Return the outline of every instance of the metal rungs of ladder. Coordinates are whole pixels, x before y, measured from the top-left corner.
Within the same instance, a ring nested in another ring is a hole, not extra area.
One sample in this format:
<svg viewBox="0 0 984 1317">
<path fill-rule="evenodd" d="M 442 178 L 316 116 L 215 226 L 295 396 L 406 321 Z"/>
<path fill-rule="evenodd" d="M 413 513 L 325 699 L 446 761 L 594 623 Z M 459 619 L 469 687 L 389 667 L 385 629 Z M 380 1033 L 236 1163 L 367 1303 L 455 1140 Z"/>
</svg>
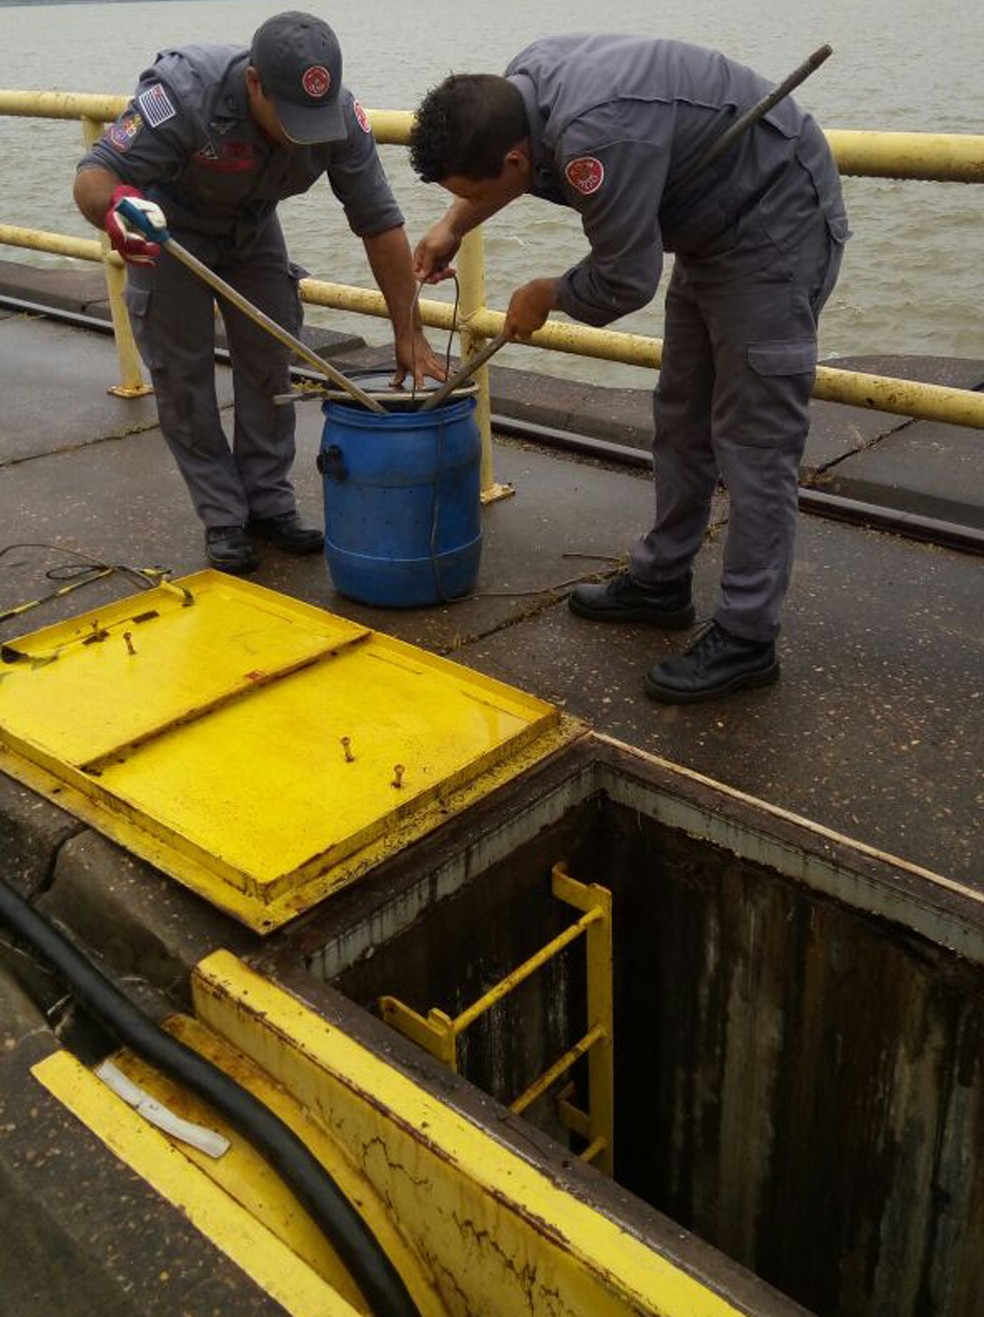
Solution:
<svg viewBox="0 0 984 1317">
<path fill-rule="evenodd" d="M 568 1073 L 582 1056 L 588 1059 L 588 1111 L 581 1110 L 569 1100 L 575 1088 L 571 1082 L 557 1096 L 558 1115 L 564 1125 L 587 1144 L 579 1156 L 607 1174 L 612 1174 L 614 1105 L 612 954 L 611 892 L 596 884 L 585 885 L 571 877 L 563 860 L 552 866 L 552 895 L 581 912 L 580 918 L 456 1017 L 432 1007 L 425 1018 L 393 996 L 380 997 L 381 1018 L 457 1073 L 457 1039 L 473 1022 L 583 934 L 586 940 L 588 1032 L 574 1044 L 511 1104 L 510 1109 L 519 1115 Z"/>
</svg>

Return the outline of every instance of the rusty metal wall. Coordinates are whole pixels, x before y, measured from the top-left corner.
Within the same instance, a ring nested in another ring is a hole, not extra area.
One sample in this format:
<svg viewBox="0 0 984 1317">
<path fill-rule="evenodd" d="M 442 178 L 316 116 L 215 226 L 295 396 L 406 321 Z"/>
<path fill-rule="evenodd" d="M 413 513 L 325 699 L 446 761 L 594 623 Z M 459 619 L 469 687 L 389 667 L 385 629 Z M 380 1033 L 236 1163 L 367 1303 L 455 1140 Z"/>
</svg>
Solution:
<svg viewBox="0 0 984 1317">
<path fill-rule="evenodd" d="M 612 811 L 610 852 L 616 898 L 617 1176 L 623 1184 L 822 1316 L 978 1317 L 984 1285 L 984 1089 L 982 1063 L 984 978 L 979 969 L 921 938 L 829 899 L 814 897 L 788 879 L 622 811 Z"/>
</svg>

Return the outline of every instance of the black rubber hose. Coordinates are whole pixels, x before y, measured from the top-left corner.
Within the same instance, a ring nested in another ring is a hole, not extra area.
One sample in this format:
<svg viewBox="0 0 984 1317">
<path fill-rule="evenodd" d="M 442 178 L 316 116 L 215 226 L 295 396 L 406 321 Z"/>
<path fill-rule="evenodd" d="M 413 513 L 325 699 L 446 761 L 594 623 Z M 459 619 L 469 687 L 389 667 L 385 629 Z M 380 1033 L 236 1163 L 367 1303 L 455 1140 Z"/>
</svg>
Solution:
<svg viewBox="0 0 984 1317">
<path fill-rule="evenodd" d="M 4 880 L 0 879 L 0 921 L 18 938 L 33 948 L 68 986 L 74 999 L 115 1037 L 149 1063 L 171 1075 L 213 1107 L 262 1154 L 313 1217 L 349 1271 L 375 1317 L 419 1317 L 419 1312 L 387 1254 L 325 1169 L 307 1147 L 280 1118 L 217 1067 L 160 1028 L 116 987 L 96 966 Z"/>
</svg>

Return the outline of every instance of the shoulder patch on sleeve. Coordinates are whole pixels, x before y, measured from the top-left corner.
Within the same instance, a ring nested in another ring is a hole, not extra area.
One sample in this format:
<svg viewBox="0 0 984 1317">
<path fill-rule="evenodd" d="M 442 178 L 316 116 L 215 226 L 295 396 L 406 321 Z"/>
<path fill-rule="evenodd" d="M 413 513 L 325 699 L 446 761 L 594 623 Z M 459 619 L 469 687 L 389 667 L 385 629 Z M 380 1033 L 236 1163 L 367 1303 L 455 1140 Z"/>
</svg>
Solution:
<svg viewBox="0 0 984 1317">
<path fill-rule="evenodd" d="M 362 130 L 367 134 L 371 133 L 371 124 L 365 111 L 359 102 L 356 99 L 353 103 L 355 116 Z"/>
<path fill-rule="evenodd" d="M 598 191 L 603 184 L 605 173 L 603 163 L 594 156 L 582 156 L 569 161 L 565 168 L 565 178 L 572 187 L 583 195 L 590 195 Z"/>
<path fill-rule="evenodd" d="M 157 127 L 175 116 L 177 112 L 163 84 L 157 83 L 151 86 L 138 97 L 138 104 L 147 123 L 153 127 Z"/>
<path fill-rule="evenodd" d="M 107 130 L 107 139 L 116 151 L 123 153 L 128 151 L 132 143 L 143 127 L 143 120 L 140 114 L 134 110 L 128 110 Z"/>
</svg>

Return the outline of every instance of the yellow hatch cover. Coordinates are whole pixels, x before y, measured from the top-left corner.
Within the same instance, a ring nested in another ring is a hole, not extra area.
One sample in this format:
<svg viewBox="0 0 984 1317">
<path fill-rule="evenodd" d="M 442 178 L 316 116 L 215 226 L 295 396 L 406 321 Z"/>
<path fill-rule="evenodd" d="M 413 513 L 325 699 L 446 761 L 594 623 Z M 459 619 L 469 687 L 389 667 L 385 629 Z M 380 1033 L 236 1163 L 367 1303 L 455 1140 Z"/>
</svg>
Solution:
<svg viewBox="0 0 984 1317">
<path fill-rule="evenodd" d="M 0 680 L 0 768 L 55 800 L 258 931 L 269 932 L 584 731 L 548 704 L 425 651 L 255 584 L 206 570 L 4 644 Z"/>
</svg>

